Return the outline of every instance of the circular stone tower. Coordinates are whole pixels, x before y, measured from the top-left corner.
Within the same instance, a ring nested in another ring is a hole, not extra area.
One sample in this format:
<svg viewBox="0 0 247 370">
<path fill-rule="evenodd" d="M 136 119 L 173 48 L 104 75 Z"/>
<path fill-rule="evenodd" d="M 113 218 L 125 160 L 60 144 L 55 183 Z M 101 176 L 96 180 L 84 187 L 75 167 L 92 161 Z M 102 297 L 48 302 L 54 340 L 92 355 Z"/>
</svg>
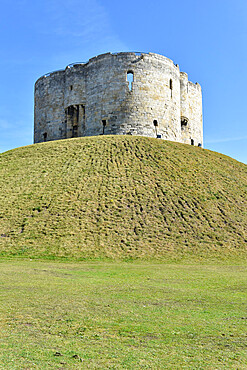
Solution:
<svg viewBox="0 0 247 370">
<path fill-rule="evenodd" d="M 35 85 L 35 108 L 34 131 L 34 143 L 83 136 L 125 134 L 153 137 L 195 145 L 202 145 L 203 141 L 202 120 L 202 97 L 200 85 L 189 82 L 187 74 L 179 71 L 179 66 L 174 64 L 171 60 L 158 54 L 148 53 L 123 52 L 115 54 L 108 53 L 92 58 L 86 63 L 77 63 L 69 66 L 62 70 L 47 74 L 40 78 Z"/>
</svg>

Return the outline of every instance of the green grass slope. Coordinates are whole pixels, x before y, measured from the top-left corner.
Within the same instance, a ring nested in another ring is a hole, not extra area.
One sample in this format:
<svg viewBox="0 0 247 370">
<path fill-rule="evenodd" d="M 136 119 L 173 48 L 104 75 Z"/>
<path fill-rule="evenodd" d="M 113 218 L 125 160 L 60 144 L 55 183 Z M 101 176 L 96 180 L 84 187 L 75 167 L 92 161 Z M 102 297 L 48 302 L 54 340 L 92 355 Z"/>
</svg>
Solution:
<svg viewBox="0 0 247 370">
<path fill-rule="evenodd" d="M 50 142 L 19 148 L 0 155 L 0 254 L 9 256 L 13 255 L 35 257 L 117 258 L 158 258 L 192 256 L 245 256 L 247 249 L 247 166 L 223 155 L 187 145 L 149 138 L 125 136 L 99 136 Z"/>
</svg>

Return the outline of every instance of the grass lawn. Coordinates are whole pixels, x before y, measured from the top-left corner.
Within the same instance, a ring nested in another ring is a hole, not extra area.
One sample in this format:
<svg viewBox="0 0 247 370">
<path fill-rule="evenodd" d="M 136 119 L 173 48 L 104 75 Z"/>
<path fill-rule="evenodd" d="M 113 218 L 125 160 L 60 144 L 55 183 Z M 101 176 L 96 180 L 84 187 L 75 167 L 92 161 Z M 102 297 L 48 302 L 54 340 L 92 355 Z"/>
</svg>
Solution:
<svg viewBox="0 0 247 370">
<path fill-rule="evenodd" d="M 11 260 L 1 259 L 0 264 L 0 287 L 1 291 L 0 312 L 0 369 L 7 369 L 138 369 L 247 369 L 247 293 L 247 267 L 242 263 L 228 264 L 220 263 L 204 264 L 140 262 L 69 262 L 26 260 Z"/>
</svg>

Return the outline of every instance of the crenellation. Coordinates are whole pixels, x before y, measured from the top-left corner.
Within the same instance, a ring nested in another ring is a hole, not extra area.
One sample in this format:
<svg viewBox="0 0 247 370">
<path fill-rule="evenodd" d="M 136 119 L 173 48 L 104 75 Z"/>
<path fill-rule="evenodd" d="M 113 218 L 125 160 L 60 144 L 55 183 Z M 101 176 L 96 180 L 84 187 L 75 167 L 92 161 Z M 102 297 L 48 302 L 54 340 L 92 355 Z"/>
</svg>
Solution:
<svg viewBox="0 0 247 370">
<path fill-rule="evenodd" d="M 38 142 L 82 136 L 87 136 L 107 134 L 128 134 L 162 138 L 189 144 L 202 145 L 202 105 L 201 86 L 188 81 L 188 74 L 179 71 L 179 66 L 174 64 L 173 61 L 161 55 L 150 53 L 123 52 L 114 54 L 108 53 L 91 58 L 88 63 L 76 63 L 66 67 L 63 71 L 52 72 L 38 79 L 35 85 L 35 109 L 34 142 Z M 128 82 L 128 72 L 131 76 Z"/>
</svg>

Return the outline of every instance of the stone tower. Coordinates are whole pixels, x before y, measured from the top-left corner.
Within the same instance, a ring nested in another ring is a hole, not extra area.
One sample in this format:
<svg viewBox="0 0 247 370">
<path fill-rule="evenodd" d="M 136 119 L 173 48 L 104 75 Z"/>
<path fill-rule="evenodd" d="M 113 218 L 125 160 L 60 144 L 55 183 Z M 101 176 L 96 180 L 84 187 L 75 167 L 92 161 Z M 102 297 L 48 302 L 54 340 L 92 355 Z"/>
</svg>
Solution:
<svg viewBox="0 0 247 370">
<path fill-rule="evenodd" d="M 121 52 L 116 54 L 106 53 L 90 59 L 87 63 L 77 63 L 66 67 L 65 69 L 48 74 L 38 79 L 35 85 L 34 143 L 75 137 L 108 134 L 115 135 L 128 134 L 155 137 L 178 142 L 202 146 L 203 142 L 202 113 L 202 96 L 200 84 L 190 82 L 186 73 L 180 72 L 179 67 L 166 57 L 152 53 Z"/>
</svg>

